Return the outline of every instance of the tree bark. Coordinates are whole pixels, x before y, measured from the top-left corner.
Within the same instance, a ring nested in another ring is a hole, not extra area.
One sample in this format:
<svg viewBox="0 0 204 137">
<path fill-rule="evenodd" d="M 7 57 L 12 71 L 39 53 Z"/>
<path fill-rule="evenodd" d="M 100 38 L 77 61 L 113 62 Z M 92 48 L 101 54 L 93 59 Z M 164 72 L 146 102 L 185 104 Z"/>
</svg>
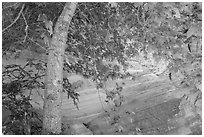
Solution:
<svg viewBox="0 0 204 137">
<path fill-rule="evenodd" d="M 54 32 L 49 49 L 49 53 L 47 63 L 46 89 L 44 95 L 43 117 L 43 130 L 42 134 L 57 134 L 61 133 L 61 114 L 62 98 L 62 94 L 63 84 L 62 86 L 63 78 L 63 64 L 64 54 L 66 46 L 67 36 L 69 25 L 74 14 L 77 4 L 78 3 L 66 3 L 64 8 L 55 26 L 54 31 Z"/>
</svg>

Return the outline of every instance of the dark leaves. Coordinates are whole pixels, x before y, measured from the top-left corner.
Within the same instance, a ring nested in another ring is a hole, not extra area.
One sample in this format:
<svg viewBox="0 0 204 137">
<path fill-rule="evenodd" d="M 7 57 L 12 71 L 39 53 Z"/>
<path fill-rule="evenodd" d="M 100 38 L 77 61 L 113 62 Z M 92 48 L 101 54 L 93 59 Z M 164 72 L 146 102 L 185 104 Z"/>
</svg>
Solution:
<svg viewBox="0 0 204 137">
<path fill-rule="evenodd" d="M 66 92 L 67 94 L 68 99 L 70 98 L 72 99 L 74 104 L 77 108 L 79 110 L 78 104 L 79 100 L 79 95 L 80 94 L 76 93 L 76 89 L 77 89 L 81 87 L 83 83 L 82 81 L 78 81 L 72 84 L 71 84 L 67 78 L 64 78 L 63 81 L 63 92 Z"/>
</svg>

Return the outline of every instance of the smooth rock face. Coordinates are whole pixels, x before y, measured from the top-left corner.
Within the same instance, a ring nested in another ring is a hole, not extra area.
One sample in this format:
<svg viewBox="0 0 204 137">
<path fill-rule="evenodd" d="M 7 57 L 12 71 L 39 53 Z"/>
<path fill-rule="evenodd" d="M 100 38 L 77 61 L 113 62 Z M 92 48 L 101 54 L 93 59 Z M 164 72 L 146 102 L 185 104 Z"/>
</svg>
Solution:
<svg viewBox="0 0 204 137">
<path fill-rule="evenodd" d="M 109 118 L 105 115 L 94 119 L 87 124 L 89 129 L 94 133 L 92 134 L 103 135 L 120 134 L 125 135 L 130 134 L 139 135 L 137 134 L 144 135 L 179 135 L 198 134 L 198 135 L 202 134 L 202 124 L 200 115 L 194 115 L 188 116 L 188 114 L 184 113 L 182 109 L 181 111 L 179 107 L 181 100 L 182 99 L 171 99 L 171 100 L 152 106 L 145 108 L 141 110 L 135 111 L 128 115 L 120 112 L 119 111 L 115 112 L 109 112 L 112 113 L 120 115 L 114 124 L 113 120 L 113 117 L 110 116 L 108 122 L 105 122 L 105 118 Z M 123 110 L 126 111 L 125 107 Z"/>
<path fill-rule="evenodd" d="M 179 111 L 179 99 L 172 99 L 172 100 L 153 106 L 140 110 L 133 112 L 130 114 L 124 114 L 126 113 L 121 111 L 119 112 L 114 112 L 117 114 L 121 115 L 116 122 L 117 123 L 113 123 L 113 118 L 110 117 L 109 121 L 105 123 L 105 117 L 107 120 L 107 116 L 102 117 L 102 116 L 89 122 L 88 124 L 88 128 L 93 131 L 94 134 L 103 134 L 107 135 L 112 134 L 128 134 L 133 131 L 133 134 L 142 134 L 146 135 L 161 134 L 168 134 L 171 132 L 176 132 L 176 128 L 178 128 L 174 125 L 169 125 L 168 120 L 173 118 Z M 117 133 L 118 131 L 116 133 L 115 127 L 117 130 L 117 128 L 121 130 L 121 133 Z M 125 107 L 124 109 L 123 107 L 123 111 L 126 111 Z M 114 113 L 113 111 L 109 113 Z M 178 123 L 173 123 L 176 124 Z"/>
</svg>

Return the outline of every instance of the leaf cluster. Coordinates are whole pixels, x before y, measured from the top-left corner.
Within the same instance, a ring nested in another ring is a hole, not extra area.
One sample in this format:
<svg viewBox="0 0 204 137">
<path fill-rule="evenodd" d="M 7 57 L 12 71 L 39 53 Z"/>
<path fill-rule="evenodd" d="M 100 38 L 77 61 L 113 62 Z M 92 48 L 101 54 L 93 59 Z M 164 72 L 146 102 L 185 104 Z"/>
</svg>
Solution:
<svg viewBox="0 0 204 137">
<path fill-rule="evenodd" d="M 65 3 L 43 3 L 37 2 L 39 3 L 29 2 L 21 3 L 17 2 L 15 3 L 5 2 L 3 8 L 2 14 L 3 20 L 2 19 L 3 23 L 2 29 L 3 28 L 2 38 L 3 42 L 2 46 L 4 51 L 10 51 L 14 48 L 13 53 L 17 50 L 28 49 L 35 51 L 35 49 L 42 49 L 36 52 L 45 53 L 46 47 L 46 46 L 43 39 L 42 34 L 48 34 L 48 30 L 46 27 L 46 23 L 41 20 L 39 20 L 39 16 L 46 15 L 48 21 L 51 21 L 54 26 L 63 8 L 64 4 Z M 7 29 L 5 29 L 9 26 L 11 26 Z"/>
<path fill-rule="evenodd" d="M 44 89 L 44 83 L 40 81 L 44 76 L 44 71 L 45 71 L 41 62 L 36 63 L 31 61 L 27 61 L 29 62 L 24 66 L 18 65 L 10 65 L 4 66 L 3 74 L 2 93 L 2 102 L 3 108 L 4 108 L 10 112 L 10 113 L 4 122 L 2 123 L 3 127 L 3 134 L 38 134 L 41 132 L 42 126 L 42 118 L 37 111 L 39 111 L 34 109 L 31 103 L 32 99 L 31 100 L 31 96 L 33 93 L 33 89 Z M 34 72 L 34 68 L 36 69 Z"/>
<path fill-rule="evenodd" d="M 83 84 L 81 81 L 77 81 L 77 82 L 70 84 L 72 83 L 70 83 L 68 78 L 64 78 L 63 81 L 63 92 L 67 93 L 68 100 L 70 98 L 72 99 L 74 104 L 79 111 L 78 103 L 79 101 L 79 96 L 80 96 L 76 91 L 76 89 L 80 88 Z"/>
</svg>

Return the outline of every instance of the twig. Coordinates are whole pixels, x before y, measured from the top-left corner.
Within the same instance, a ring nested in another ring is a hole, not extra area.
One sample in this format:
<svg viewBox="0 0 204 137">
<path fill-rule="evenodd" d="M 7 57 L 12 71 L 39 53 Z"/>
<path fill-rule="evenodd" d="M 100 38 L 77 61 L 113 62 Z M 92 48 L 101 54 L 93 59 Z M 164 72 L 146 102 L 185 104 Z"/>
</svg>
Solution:
<svg viewBox="0 0 204 137">
<path fill-rule="evenodd" d="M 45 100 L 42 94 L 41 95 L 37 89 L 38 96 L 39 95 L 44 102 Z"/>
<path fill-rule="evenodd" d="M 24 12 L 21 13 L 22 15 L 26 25 L 25 30 L 26 35 L 25 36 L 23 42 L 24 43 L 25 42 L 28 35 L 28 25 L 25 17 L 23 13 Z"/>
<path fill-rule="evenodd" d="M 99 89 L 97 89 L 97 91 L 99 99 L 101 105 L 103 110 L 106 111 L 102 103 L 102 101 L 99 91 Z"/>
<path fill-rule="evenodd" d="M 99 89 L 97 89 L 98 94 L 99 98 L 102 108 L 106 113 L 107 111 L 104 107 L 102 103 L 102 101 L 99 91 Z M 108 125 L 109 121 L 106 117 L 105 117 L 104 117 Z"/>
<path fill-rule="evenodd" d="M 33 40 L 32 38 L 28 37 L 31 41 L 42 48 L 46 51 L 48 50 L 41 45 Z"/>
<path fill-rule="evenodd" d="M 32 93 L 32 89 L 31 88 L 28 96 L 30 100 L 30 98 Z"/>
<path fill-rule="evenodd" d="M 18 3 L 18 2 L 13 3 L 15 2 L 8 2 L 9 4 L 5 6 L 4 2 L 3 4 L 2 2 L 2 10 L 4 10 L 8 8 L 16 6 Z M 6 3 L 7 3 L 7 2 L 6 1 Z M 11 3 L 12 3 L 12 4 L 11 5 Z"/>
<path fill-rule="evenodd" d="M 18 15 L 14 21 L 8 26 L 2 30 L 2 33 L 12 26 L 12 25 L 16 23 L 16 22 L 19 18 L 21 14 L 23 11 L 25 5 L 24 3 L 19 13 L 18 14 Z"/>
</svg>

